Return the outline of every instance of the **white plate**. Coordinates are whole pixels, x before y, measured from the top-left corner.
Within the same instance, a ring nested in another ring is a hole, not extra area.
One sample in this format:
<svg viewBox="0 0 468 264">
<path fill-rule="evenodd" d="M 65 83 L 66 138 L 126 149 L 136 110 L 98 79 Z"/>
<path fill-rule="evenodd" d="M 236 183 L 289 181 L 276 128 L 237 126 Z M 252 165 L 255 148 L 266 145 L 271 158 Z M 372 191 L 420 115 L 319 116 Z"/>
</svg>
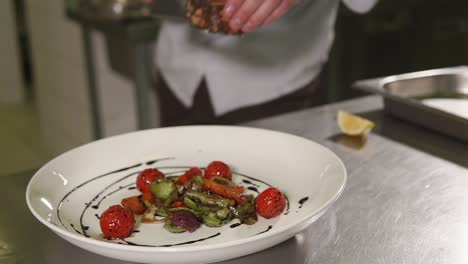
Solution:
<svg viewBox="0 0 468 264">
<path fill-rule="evenodd" d="M 156 129 L 137 132 L 98 141 L 72 150 L 52 160 L 35 174 L 28 185 L 26 196 L 28 206 L 36 218 L 60 236 L 72 243 L 87 250 L 116 259 L 145 263 L 207 263 L 227 260 L 256 252 L 277 244 L 295 235 L 320 217 L 342 192 L 346 182 L 346 170 L 339 158 L 329 150 L 309 140 L 288 134 L 260 129 L 237 127 L 209 126 L 193 126 Z M 98 216 L 112 204 L 118 204 L 122 198 L 138 193 L 133 188 L 137 173 L 144 168 L 156 167 L 166 172 L 176 171 L 193 166 L 203 167 L 213 160 L 220 160 L 229 164 L 236 173 L 232 179 L 249 187 L 254 187 L 261 191 L 270 185 L 276 186 L 288 196 L 289 208 L 277 218 L 267 220 L 260 217 L 258 222 L 251 226 L 243 225 L 233 228 L 235 221 L 221 228 L 203 227 L 193 233 L 173 234 L 166 231 L 161 224 L 144 224 L 137 227 L 139 231 L 125 241 L 144 246 L 126 245 L 124 241 L 101 239 Z"/>
</svg>

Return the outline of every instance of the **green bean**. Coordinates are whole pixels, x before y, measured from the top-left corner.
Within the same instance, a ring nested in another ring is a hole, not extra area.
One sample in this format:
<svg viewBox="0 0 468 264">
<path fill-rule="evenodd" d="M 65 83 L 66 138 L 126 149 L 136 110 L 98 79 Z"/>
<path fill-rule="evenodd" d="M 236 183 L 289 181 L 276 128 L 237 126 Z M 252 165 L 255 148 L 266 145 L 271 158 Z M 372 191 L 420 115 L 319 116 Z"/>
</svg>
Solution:
<svg viewBox="0 0 468 264">
<path fill-rule="evenodd" d="M 214 207 L 204 206 L 201 204 L 194 201 L 187 196 L 184 197 L 184 202 L 187 206 L 189 208 L 194 210 L 198 212 L 216 212 L 218 209 L 218 207 Z"/>
<path fill-rule="evenodd" d="M 217 211 L 216 212 L 216 216 L 220 219 L 225 219 L 229 217 L 231 213 L 231 212 L 232 211 L 227 208 L 223 208 Z"/>
<path fill-rule="evenodd" d="M 210 227 L 218 227 L 222 226 L 231 220 L 232 219 L 227 218 L 225 219 L 221 219 L 217 217 L 217 213 L 213 212 L 211 212 L 204 215 L 203 215 L 202 219 L 205 224 Z"/>
<path fill-rule="evenodd" d="M 243 223 L 249 225 L 255 224 L 257 221 L 257 216 L 255 207 L 255 203 L 254 196 L 250 195 L 248 200 L 244 203 L 239 205 L 234 211 L 235 216 Z"/>
<path fill-rule="evenodd" d="M 190 191 L 186 193 L 186 197 L 197 203 L 199 203 L 198 202 L 204 206 L 213 207 L 218 207 L 227 208 L 235 205 L 235 201 L 230 199 L 223 198 L 199 192 Z"/>
</svg>

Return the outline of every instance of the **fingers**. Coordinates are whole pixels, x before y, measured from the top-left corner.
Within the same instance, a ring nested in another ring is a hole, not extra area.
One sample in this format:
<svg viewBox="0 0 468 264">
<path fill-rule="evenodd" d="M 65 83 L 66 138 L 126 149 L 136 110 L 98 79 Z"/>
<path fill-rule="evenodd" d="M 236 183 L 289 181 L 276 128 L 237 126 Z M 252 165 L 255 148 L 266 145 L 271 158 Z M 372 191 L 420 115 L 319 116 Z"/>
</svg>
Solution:
<svg viewBox="0 0 468 264">
<path fill-rule="evenodd" d="M 230 28 L 235 32 L 239 31 L 248 32 L 252 31 L 261 26 L 267 25 L 282 17 L 291 7 L 297 3 L 297 0 L 227 0 L 226 4 L 222 12 L 224 20 L 229 22 Z"/>
<path fill-rule="evenodd" d="M 235 11 L 239 10 L 242 5 L 245 1 L 246 0 L 228 0 L 225 5 L 222 12 L 224 18 L 228 20 L 232 18 L 232 16 L 237 12 Z"/>
<path fill-rule="evenodd" d="M 266 18 L 262 25 L 263 26 L 269 25 L 270 24 L 275 21 L 281 17 L 293 6 L 297 3 L 297 0 L 282 0 L 281 4 L 276 8 L 268 18 Z"/>
<path fill-rule="evenodd" d="M 250 17 L 247 22 L 243 25 L 242 30 L 244 32 L 249 32 L 257 28 L 263 24 L 266 19 L 270 16 L 277 7 L 281 4 L 282 0 L 265 0 L 255 12 Z"/>
<path fill-rule="evenodd" d="M 237 31 L 241 29 L 247 22 L 250 18 L 257 10 L 265 0 L 245 0 L 239 10 L 235 12 L 234 16 L 232 18 L 229 23 L 230 27 L 234 30 Z"/>
</svg>

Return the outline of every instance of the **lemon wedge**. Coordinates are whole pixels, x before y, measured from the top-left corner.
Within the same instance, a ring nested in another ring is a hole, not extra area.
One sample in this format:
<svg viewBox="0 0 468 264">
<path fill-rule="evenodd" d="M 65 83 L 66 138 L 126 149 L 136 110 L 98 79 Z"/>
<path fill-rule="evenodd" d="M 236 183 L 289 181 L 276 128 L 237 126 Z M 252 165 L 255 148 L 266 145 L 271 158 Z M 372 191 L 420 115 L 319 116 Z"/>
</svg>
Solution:
<svg viewBox="0 0 468 264">
<path fill-rule="evenodd" d="M 344 111 L 339 111 L 337 119 L 338 125 L 342 132 L 343 133 L 350 136 L 362 136 L 369 132 L 374 128 L 375 124 L 371 121 Z"/>
</svg>

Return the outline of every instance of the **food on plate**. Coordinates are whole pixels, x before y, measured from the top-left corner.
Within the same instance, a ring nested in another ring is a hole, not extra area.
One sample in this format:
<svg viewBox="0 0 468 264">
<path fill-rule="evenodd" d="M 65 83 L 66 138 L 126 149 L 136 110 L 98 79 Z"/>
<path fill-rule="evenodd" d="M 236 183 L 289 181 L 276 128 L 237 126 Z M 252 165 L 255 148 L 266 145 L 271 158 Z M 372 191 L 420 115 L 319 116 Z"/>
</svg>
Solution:
<svg viewBox="0 0 468 264">
<path fill-rule="evenodd" d="M 229 19 L 223 15 L 222 11 L 227 0 L 186 0 L 186 15 L 190 22 L 192 26 L 202 29 L 206 29 L 210 32 L 219 33 L 233 34 L 237 34 L 241 32 L 239 32 L 232 29 L 229 25 Z"/>
<path fill-rule="evenodd" d="M 267 219 L 277 217 L 286 207 L 286 199 L 284 195 L 277 188 L 271 187 L 262 192 L 256 199 L 255 207 L 258 214 Z"/>
<path fill-rule="evenodd" d="M 134 215 L 138 215 L 142 223 L 163 223 L 166 230 L 173 233 L 194 232 L 203 225 L 211 227 L 220 227 L 236 219 L 242 224 L 251 225 L 256 223 L 259 215 L 267 219 L 279 216 L 284 210 L 286 206 L 286 198 L 280 190 L 272 187 L 265 190 L 256 197 L 245 192 L 246 188 L 241 185 L 235 184 L 232 180 L 232 170 L 226 163 L 219 161 L 213 161 L 203 170 L 197 167 L 192 167 L 179 176 L 167 176 L 155 169 L 146 169 L 139 173 L 136 180 L 137 189 L 142 193 L 122 199 L 121 204 L 112 206 L 102 214 L 100 220 L 101 228 L 105 237 L 110 238 L 124 238 L 130 236 L 136 223 Z"/>
<path fill-rule="evenodd" d="M 119 205 L 113 205 L 106 210 L 100 217 L 100 226 L 103 233 L 106 238 L 125 238 L 131 235 L 133 231 L 136 222 L 134 215 L 130 210 Z"/>
<path fill-rule="evenodd" d="M 338 111 L 337 122 L 340 129 L 345 135 L 354 136 L 362 136 L 368 133 L 374 128 L 375 124 L 371 121 L 344 111 Z"/>
</svg>

